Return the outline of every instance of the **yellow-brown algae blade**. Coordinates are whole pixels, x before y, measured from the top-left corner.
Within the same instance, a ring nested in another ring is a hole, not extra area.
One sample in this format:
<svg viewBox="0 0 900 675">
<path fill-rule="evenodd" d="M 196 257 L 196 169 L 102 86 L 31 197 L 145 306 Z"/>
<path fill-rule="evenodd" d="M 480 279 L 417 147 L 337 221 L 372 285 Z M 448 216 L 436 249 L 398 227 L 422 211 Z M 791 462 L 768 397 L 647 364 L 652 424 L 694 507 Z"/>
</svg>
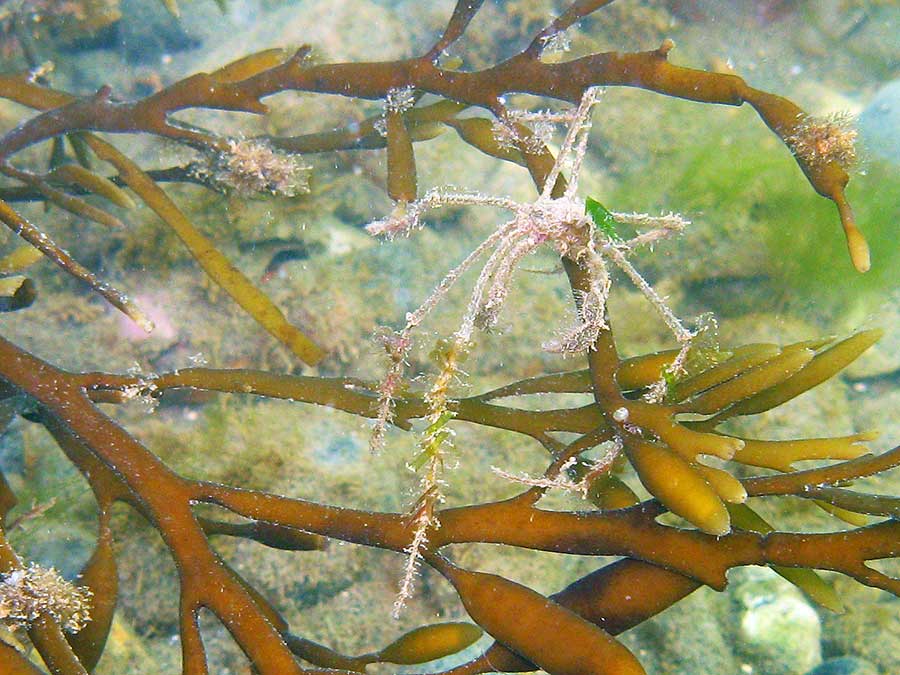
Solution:
<svg viewBox="0 0 900 675">
<path fill-rule="evenodd" d="M 281 48 L 273 48 L 254 53 L 236 60 L 210 73 L 211 77 L 219 83 L 229 83 L 238 82 L 285 63 L 293 54 L 292 50 Z"/>
<path fill-rule="evenodd" d="M 798 588 L 813 601 L 825 608 L 836 613 L 844 613 L 844 606 L 833 586 L 812 569 L 771 565 L 771 569 Z"/>
<path fill-rule="evenodd" d="M 722 383 L 755 366 L 776 356 L 780 353 L 780 349 L 773 344 L 754 345 L 755 349 L 746 349 L 734 354 L 731 358 L 697 374 L 680 381 L 671 386 L 669 392 L 669 399 L 676 402 L 681 401 Z"/>
<path fill-rule="evenodd" d="M 9 254 L 0 259 L 0 274 L 6 275 L 18 273 L 33 264 L 44 258 L 44 254 L 40 250 L 29 244 L 24 244 L 13 251 Z"/>
<path fill-rule="evenodd" d="M 40 250 L 46 257 L 72 276 L 84 282 L 132 320 L 148 333 L 153 330 L 153 323 L 125 294 L 100 279 L 89 270 L 76 261 L 49 237 L 8 205 L 5 201 L 0 200 L 0 220 L 24 240 Z"/>
<path fill-rule="evenodd" d="M 869 520 L 867 515 L 848 510 L 832 504 L 825 500 L 815 499 L 813 503 L 827 513 L 851 525 L 858 527 L 862 527 L 868 524 Z"/>
<path fill-rule="evenodd" d="M 198 522 L 207 536 L 218 535 L 231 536 L 253 540 L 270 547 L 279 549 L 296 551 L 305 550 L 322 550 L 327 547 L 327 538 L 317 534 L 311 533 L 291 527 L 266 521 L 254 521 L 239 523 L 233 523 L 199 517 Z M 179 370 L 179 375 L 185 372 Z"/>
<path fill-rule="evenodd" d="M 408 665 L 424 663 L 460 652 L 478 640 L 483 633 L 481 627 L 465 622 L 449 622 L 419 627 L 405 634 L 377 653 L 377 661 Z"/>
<path fill-rule="evenodd" d="M 727 509 L 719 496 L 707 480 L 682 456 L 662 446 L 642 440 L 636 440 L 627 444 L 625 450 L 642 483 L 671 512 L 684 518 L 706 533 L 719 536 L 730 532 L 730 521 Z"/>
<path fill-rule="evenodd" d="M 814 351 L 819 352 L 822 348 L 834 343 L 838 337 L 831 335 L 797 342 L 786 345 L 783 346 L 781 352 L 787 352 L 802 349 L 810 349 Z"/>
<path fill-rule="evenodd" d="M 744 439 L 744 446 L 734 454 L 733 461 L 747 465 L 771 469 L 784 472 L 792 472 L 794 462 L 806 460 L 820 460 L 824 459 L 843 460 L 855 459 L 867 453 L 868 449 L 862 443 L 873 440 L 878 436 L 878 432 L 870 431 L 842 437 L 811 439 L 770 441 Z"/>
<path fill-rule="evenodd" d="M 839 161 L 822 157 L 817 154 L 807 155 L 796 151 L 791 139 L 798 133 L 808 116 L 796 104 L 784 98 L 748 87 L 744 97 L 759 113 L 769 127 L 792 149 L 795 159 L 814 189 L 821 195 L 832 200 L 836 205 L 845 234 L 852 263 L 859 272 L 866 272 L 870 267 L 870 259 L 868 246 L 863 236 L 856 226 L 851 207 L 846 199 L 844 191 L 850 177 Z"/>
<path fill-rule="evenodd" d="M 438 41 L 426 55 L 429 60 L 436 61 L 446 52 L 449 46 L 457 40 L 465 31 L 474 16 L 485 0 L 461 0 L 458 1 L 443 33 Z M 459 60 L 458 56 L 444 60 L 444 68 L 458 68 L 461 63 L 457 65 L 451 65 Z"/>
<path fill-rule="evenodd" d="M 369 655 L 358 657 L 347 656 L 323 645 L 288 632 L 282 636 L 291 652 L 300 658 L 314 665 L 335 670 L 364 673 L 367 664 L 374 662 L 374 655 Z"/>
<path fill-rule="evenodd" d="M 552 675 L 647 675 L 645 671 L 633 654 L 619 642 L 600 628 L 531 589 L 497 575 L 464 570 L 446 563 L 437 567 L 454 585 L 467 611 L 474 621 L 498 641 Z"/>
<path fill-rule="evenodd" d="M 723 501 L 729 503 L 744 503 L 747 498 L 747 494 L 746 490 L 739 480 L 726 471 L 697 462 L 692 465 L 697 472 L 708 482 Z"/>
<path fill-rule="evenodd" d="M 9 165 L 0 167 L 3 173 L 23 182 L 38 190 L 48 201 L 74 214 L 106 226 L 117 229 L 124 229 L 125 225 L 121 220 L 112 214 L 87 202 L 83 199 L 52 186 L 41 176 L 18 170 Z"/>
<path fill-rule="evenodd" d="M 879 329 L 872 329 L 857 333 L 815 355 L 807 365 L 794 375 L 775 387 L 740 402 L 716 415 L 713 420 L 717 422 L 738 415 L 751 415 L 767 411 L 784 403 L 827 380 L 840 371 L 881 338 L 883 331 Z"/>
<path fill-rule="evenodd" d="M 283 634 L 287 632 L 289 625 L 274 606 L 254 587 L 247 582 L 244 578 L 233 569 L 226 565 L 226 568 L 235 580 L 252 599 L 257 606 L 260 612 L 266 619 L 279 633 Z"/>
<path fill-rule="evenodd" d="M 678 354 L 678 350 L 669 350 L 645 355 L 627 359 L 621 362 L 616 372 L 616 380 L 621 390 L 626 391 L 643 388 L 660 380 L 666 367 L 672 363 Z"/>
<path fill-rule="evenodd" d="M 743 440 L 714 433 L 701 432 L 690 429 L 672 419 L 672 413 L 668 408 L 637 402 L 631 402 L 623 406 L 627 413 L 627 421 L 657 435 L 665 444 L 691 462 L 699 455 L 713 455 L 729 461 L 743 445 Z"/>
<path fill-rule="evenodd" d="M 402 112 L 388 110 L 385 116 L 387 140 L 387 178 L 388 194 L 394 202 L 407 203 L 414 201 L 417 195 L 417 183 L 415 159 L 412 141 L 406 126 Z"/>
<path fill-rule="evenodd" d="M 495 135 L 494 125 L 492 121 L 484 118 L 449 119 L 445 123 L 455 129 L 463 141 L 487 155 L 509 162 L 524 166 L 526 161 L 519 150 L 499 143 Z"/>
<path fill-rule="evenodd" d="M 176 18 L 180 16 L 180 11 L 176 0 L 161 0 L 162 3 L 167 10 Z"/>
<path fill-rule="evenodd" d="M 615 476 L 609 475 L 602 475 L 592 481 L 585 497 L 601 510 L 611 510 L 625 508 L 637 504 L 640 500 L 627 484 Z"/>
<path fill-rule="evenodd" d="M 414 142 L 419 142 L 431 140 L 446 132 L 446 128 L 444 124 L 434 121 L 426 121 L 415 123 L 407 117 L 407 126 L 411 140 Z"/>
<path fill-rule="evenodd" d="M 856 224 L 852 209 L 841 190 L 832 197 L 837 206 L 842 226 L 844 231 L 851 260 L 855 268 L 862 273 L 866 272 L 871 268 L 870 252 L 868 243 Z"/>
<path fill-rule="evenodd" d="M 492 391 L 490 398 L 495 398 L 549 392 L 584 393 L 593 391 L 589 369 L 583 369 L 533 377 L 515 384 L 499 388 L 500 395 L 495 395 Z M 678 354 L 678 350 L 670 350 L 624 359 L 620 364 L 616 374 L 617 383 L 622 391 L 630 391 L 646 387 L 660 380 L 664 369 L 672 363 Z"/>
<path fill-rule="evenodd" d="M 383 115 L 378 115 L 346 127 L 334 131 L 314 133 L 291 137 L 278 137 L 269 139 L 274 147 L 290 152 L 304 154 L 345 149 L 374 149 L 386 147 L 387 141 L 378 129 L 383 122 Z M 410 109 L 405 114 L 405 120 L 411 139 L 416 142 L 430 139 L 444 131 L 442 121 L 465 108 L 465 104 L 444 100 L 431 105 Z"/>
<path fill-rule="evenodd" d="M 0 641 L 0 671 L 6 675 L 44 675 L 43 671 L 33 664 L 22 654 L 17 649 L 3 641 Z"/>
<path fill-rule="evenodd" d="M 745 504 L 729 504 L 727 508 L 731 517 L 732 524 L 736 527 L 745 530 L 765 534 L 774 531 L 774 527 L 770 524 L 752 508 Z"/>
<path fill-rule="evenodd" d="M 79 660 L 88 672 L 92 672 L 103 652 L 111 627 L 117 600 L 118 587 L 117 568 L 113 547 L 112 535 L 108 523 L 108 514 L 101 513 L 100 531 L 94 552 L 77 578 L 76 583 L 80 586 L 85 586 L 91 591 L 90 606 L 90 620 L 79 632 L 72 634 L 66 634 L 66 638 Z"/>
<path fill-rule="evenodd" d="M 162 189 L 139 167 L 112 146 L 93 135 L 87 135 L 86 140 L 97 156 L 113 165 L 118 171 L 123 180 L 179 237 L 209 277 L 220 286 L 255 320 L 272 335 L 287 346 L 293 353 L 310 366 L 316 365 L 326 356 L 325 351 L 286 319 L 280 309 L 221 253 L 203 234 L 199 232 Z"/>
<path fill-rule="evenodd" d="M 93 193 L 103 197 L 120 207 L 128 209 L 135 209 L 135 203 L 128 194 L 107 178 L 76 164 L 65 164 L 56 168 L 48 174 L 48 178 L 78 185 Z"/>
<path fill-rule="evenodd" d="M 317 534 L 308 532 L 291 527 L 265 521 L 254 521 L 252 528 L 252 538 L 257 541 L 267 546 L 284 550 L 298 551 L 303 550 L 324 550 L 327 545 L 327 538 Z"/>
<path fill-rule="evenodd" d="M 0 278 L 0 312 L 11 312 L 26 308 L 32 305 L 37 295 L 36 287 L 33 281 L 27 277 L 18 275 L 16 276 L 6 277 Z"/>
<path fill-rule="evenodd" d="M 84 140 L 85 132 L 74 132 L 65 135 L 65 137 L 72 149 L 79 164 L 85 168 L 91 169 L 93 164 L 88 146 Z"/>
<path fill-rule="evenodd" d="M 783 353 L 746 370 L 729 380 L 701 394 L 692 400 L 683 404 L 683 409 L 700 414 L 712 414 L 720 411 L 728 406 L 769 389 L 786 380 L 808 364 L 815 357 L 812 350 L 805 349 Z"/>
</svg>

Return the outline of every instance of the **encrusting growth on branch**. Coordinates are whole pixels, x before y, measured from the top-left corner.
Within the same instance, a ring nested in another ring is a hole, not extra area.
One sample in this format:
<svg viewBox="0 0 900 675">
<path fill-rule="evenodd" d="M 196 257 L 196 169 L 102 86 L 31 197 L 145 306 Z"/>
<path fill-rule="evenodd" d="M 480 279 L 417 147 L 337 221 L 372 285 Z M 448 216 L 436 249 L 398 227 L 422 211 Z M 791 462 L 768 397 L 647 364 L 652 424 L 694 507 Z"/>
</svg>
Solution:
<svg viewBox="0 0 900 675">
<path fill-rule="evenodd" d="M 847 112 L 820 118 L 804 115 L 792 134 L 784 139 L 794 154 L 806 162 L 827 164 L 833 162 L 848 170 L 856 164 L 858 159 L 856 147 L 857 131 L 854 127 L 852 117 Z"/>
<path fill-rule="evenodd" d="M 0 580 L 0 621 L 9 625 L 27 627 L 43 615 L 47 615 L 70 632 L 79 632 L 90 619 L 89 614 L 90 591 L 77 587 L 63 579 L 56 570 L 31 563 L 29 566 L 7 572 Z"/>
<path fill-rule="evenodd" d="M 275 196 L 292 197 L 309 192 L 309 177 L 310 167 L 302 164 L 297 157 L 277 150 L 264 141 L 249 139 L 228 139 L 227 149 L 211 153 L 206 164 L 197 164 L 192 167 L 193 173 L 202 180 L 209 181 L 212 185 L 221 186 L 224 190 L 236 192 L 240 196 L 249 197 L 259 194 L 270 194 Z"/>
</svg>

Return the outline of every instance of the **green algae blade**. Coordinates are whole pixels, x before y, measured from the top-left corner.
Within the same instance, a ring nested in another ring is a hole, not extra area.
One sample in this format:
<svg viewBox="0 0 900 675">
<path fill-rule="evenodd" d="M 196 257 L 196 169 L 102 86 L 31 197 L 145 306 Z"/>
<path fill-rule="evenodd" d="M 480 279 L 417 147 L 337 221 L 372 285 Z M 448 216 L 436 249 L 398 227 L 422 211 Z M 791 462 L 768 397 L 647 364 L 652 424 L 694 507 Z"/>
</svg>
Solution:
<svg viewBox="0 0 900 675">
<path fill-rule="evenodd" d="M 596 226 L 608 237 L 613 240 L 620 239 L 617 231 L 618 223 L 609 211 L 599 202 L 591 197 L 587 197 L 585 203 L 585 212 L 589 215 Z"/>
</svg>

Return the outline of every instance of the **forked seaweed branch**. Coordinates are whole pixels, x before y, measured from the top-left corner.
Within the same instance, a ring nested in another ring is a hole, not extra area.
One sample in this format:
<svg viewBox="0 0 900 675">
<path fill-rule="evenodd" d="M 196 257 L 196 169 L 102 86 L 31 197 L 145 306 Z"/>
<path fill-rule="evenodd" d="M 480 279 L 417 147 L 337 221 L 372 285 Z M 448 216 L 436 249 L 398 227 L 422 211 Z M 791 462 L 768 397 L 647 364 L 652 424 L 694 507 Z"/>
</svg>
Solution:
<svg viewBox="0 0 900 675">
<path fill-rule="evenodd" d="M 472 660 L 443 672 L 456 675 L 542 669 L 552 675 L 645 673 L 638 659 L 614 636 L 673 606 L 702 585 L 724 590 L 728 569 L 750 565 L 770 566 L 827 608 L 841 605 L 831 586 L 813 570 L 831 570 L 900 597 L 900 581 L 868 563 L 898 556 L 900 497 L 855 491 L 851 481 L 889 471 L 900 464 L 900 447 L 876 456 L 866 450 L 873 431 L 843 437 L 771 441 L 737 437 L 720 428 L 730 418 L 766 413 L 834 376 L 880 339 L 877 330 L 786 345 L 754 344 L 719 350 L 715 361 L 692 360 L 695 337 L 628 259 L 634 250 L 680 232 L 688 223 L 679 216 L 616 213 L 577 192 L 599 87 L 631 86 L 703 103 L 750 106 L 789 148 L 815 191 L 835 202 L 855 268 L 868 270 L 870 255 L 844 195 L 850 152 L 831 143 L 839 127 L 822 127 L 788 99 L 753 88 L 738 77 L 670 64 L 671 40 L 650 51 L 598 53 L 552 64 L 541 57 L 558 35 L 611 0 L 576 0 L 515 56 L 481 71 L 464 71 L 444 54 L 465 32 L 482 2 L 459 0 L 440 38 L 421 57 L 378 63 L 313 63 L 308 49 L 259 51 L 210 73 L 197 73 L 137 102 L 119 101 L 108 87 L 82 98 L 39 84 L 23 74 L 0 77 L 0 96 L 39 111 L 0 139 L 0 170 L 18 185 L 1 192 L 0 219 L 32 248 L 5 260 L 12 271 L 46 256 L 148 330 L 151 322 L 126 294 L 98 277 L 11 205 L 19 198 L 39 198 L 93 221 L 119 227 L 119 218 L 83 198 L 90 193 L 126 209 L 139 199 L 175 232 L 210 278 L 301 361 L 312 367 L 327 355 L 312 337 L 296 326 L 196 228 L 160 185 L 167 179 L 190 180 L 217 191 L 288 193 L 305 189 L 305 154 L 383 148 L 387 158 L 386 190 L 394 210 L 368 227 L 372 235 L 406 236 L 423 226 L 423 214 L 448 206 L 496 206 L 509 214 L 403 321 L 382 337 L 389 365 L 382 382 L 247 369 L 190 368 L 154 375 L 67 371 L 0 337 L 0 407 L 45 427 L 94 492 L 99 525 L 95 548 L 76 588 L 20 559 L 3 532 L 0 541 L 0 620 L 18 625 L 53 675 L 81 675 L 93 671 L 105 649 L 118 593 L 111 506 L 120 501 L 133 508 L 160 534 L 178 569 L 180 597 L 178 624 L 184 675 L 210 672 L 198 617 L 203 609 L 217 616 L 260 675 L 363 672 L 374 663 L 420 664 L 463 650 L 485 631 L 496 641 Z M 421 490 L 407 512 L 378 512 L 182 477 L 98 406 L 142 397 L 161 398 L 183 389 L 249 395 L 335 409 L 373 422 L 373 446 L 385 444 L 387 428 L 422 428 L 411 463 L 421 474 Z M 367 654 L 349 655 L 295 634 L 276 606 L 217 555 L 209 537 L 225 534 L 296 552 L 297 565 L 305 564 L 302 551 L 321 550 L 330 539 L 391 551 L 407 561 L 398 604 L 412 601 L 415 568 L 426 564 L 448 579 L 473 622 L 425 625 Z M 546 347 L 571 355 L 582 368 L 515 380 L 492 390 L 461 396 L 464 358 L 477 353 L 477 334 L 495 324 L 521 261 L 546 243 L 561 258 L 575 305 L 575 326 L 546 335 Z M 266 114 L 265 97 L 288 90 L 384 101 L 384 112 L 346 129 L 287 137 L 232 139 L 177 120 L 177 112 L 193 108 Z M 443 501 L 444 465 L 455 427 L 466 424 L 502 430 L 538 444 L 549 454 L 543 475 L 522 477 L 516 467 L 501 467 L 484 480 L 520 482 L 520 492 L 506 500 L 447 507 Z M 537 192 L 532 202 L 435 186 L 419 196 L 414 145 L 447 128 L 480 153 L 527 167 Z M 548 597 L 503 577 L 465 568 L 453 556 L 451 545 L 477 542 L 581 556 L 620 556 Z M 672 330 L 674 349 L 626 359 L 619 357 L 608 302 L 612 267 L 622 270 Z M 421 322 L 480 258 L 485 258 L 463 315 L 436 350 L 438 369 L 424 389 L 407 382 L 406 362 Z M 872 524 L 821 534 L 781 532 L 747 503 L 749 499 L 809 498 L 877 520 Z M 109 139 L 110 134 L 146 134 L 199 150 L 203 160 L 162 172 L 144 171 Z M 531 410 L 509 404 L 509 397 L 567 393 L 590 394 L 589 405 Z M 517 92 L 566 101 L 574 108 L 553 114 L 513 110 L 506 101 Z M 18 649 L 0 642 L 0 670 L 20 675 L 45 672 Z M 584 499 L 579 510 L 542 509 L 540 500 L 551 489 L 573 490 Z M 25 166 L 22 150 L 47 141 L 58 159 L 44 173 Z M 61 139 L 116 171 L 106 176 L 68 157 Z M 0 473 L 0 512 L 5 530 L 17 497 Z M 566 133 L 556 156 L 537 122 L 561 126 Z M 627 464 L 651 498 L 641 501 L 627 483 Z M 230 521 L 198 514 L 203 504 L 230 511 Z M 743 478 L 738 466 L 770 469 L 766 475 Z M 619 235 L 624 223 L 638 228 L 634 238 Z M 818 467 L 798 470 L 794 463 L 817 459 Z M 479 107 L 493 119 L 467 114 Z"/>
</svg>

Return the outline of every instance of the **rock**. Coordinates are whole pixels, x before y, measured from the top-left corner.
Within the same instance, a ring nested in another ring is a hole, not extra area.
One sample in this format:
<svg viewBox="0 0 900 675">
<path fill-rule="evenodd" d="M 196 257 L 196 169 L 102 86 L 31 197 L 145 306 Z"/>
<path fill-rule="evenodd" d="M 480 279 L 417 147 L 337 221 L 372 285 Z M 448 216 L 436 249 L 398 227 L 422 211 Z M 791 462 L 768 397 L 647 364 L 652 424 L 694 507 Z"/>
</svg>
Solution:
<svg viewBox="0 0 900 675">
<path fill-rule="evenodd" d="M 755 672 L 763 672 L 769 675 L 800 675 L 821 662 L 821 650 L 820 645 L 821 627 L 818 615 L 799 590 L 767 568 L 747 568 L 737 578 L 732 594 L 739 607 L 743 607 L 739 621 L 739 648 L 753 664 Z"/>
<path fill-rule="evenodd" d="M 879 672 L 885 675 L 894 675 L 900 671 L 900 599 L 885 595 L 876 589 L 862 586 L 849 579 L 839 578 L 835 580 L 835 587 L 846 607 L 846 612 L 840 615 L 823 614 L 823 649 L 830 654 L 853 654 L 875 665 Z"/>
<path fill-rule="evenodd" d="M 880 675 L 879 671 L 869 662 L 863 659 L 851 656 L 846 656 L 829 659 L 807 673 L 806 675 Z"/>
<path fill-rule="evenodd" d="M 620 636 L 624 644 L 640 658 L 648 673 L 658 673 L 668 675 L 706 675 L 740 673 L 742 661 L 735 653 L 735 640 L 723 612 L 723 605 L 720 595 L 708 588 L 701 588 L 685 600 Z"/>
<path fill-rule="evenodd" d="M 201 42 L 185 30 L 181 22 L 173 16 L 158 2 L 150 3 L 133 0 L 122 0 L 122 17 L 118 24 L 118 35 L 119 45 L 129 63 L 158 63 L 164 55 L 176 51 L 192 49 L 200 46 Z"/>
<path fill-rule="evenodd" d="M 334 61 L 380 60 L 410 56 L 412 52 L 402 18 L 389 9 L 372 2 L 335 3 L 330 0 L 309 0 L 259 15 L 256 22 L 231 32 L 222 32 L 212 40 L 193 58 L 188 57 L 182 60 L 184 72 L 209 71 L 222 66 L 240 55 L 251 53 L 256 50 L 275 47 L 296 48 L 306 43 L 313 47 L 315 58 Z M 235 21 L 239 21 L 240 17 L 229 15 Z"/>
<path fill-rule="evenodd" d="M 867 152 L 887 160 L 895 164 L 900 164 L 900 80 L 893 80 L 880 89 L 867 107 L 863 110 L 858 119 L 859 130 L 864 147 Z"/>
</svg>

